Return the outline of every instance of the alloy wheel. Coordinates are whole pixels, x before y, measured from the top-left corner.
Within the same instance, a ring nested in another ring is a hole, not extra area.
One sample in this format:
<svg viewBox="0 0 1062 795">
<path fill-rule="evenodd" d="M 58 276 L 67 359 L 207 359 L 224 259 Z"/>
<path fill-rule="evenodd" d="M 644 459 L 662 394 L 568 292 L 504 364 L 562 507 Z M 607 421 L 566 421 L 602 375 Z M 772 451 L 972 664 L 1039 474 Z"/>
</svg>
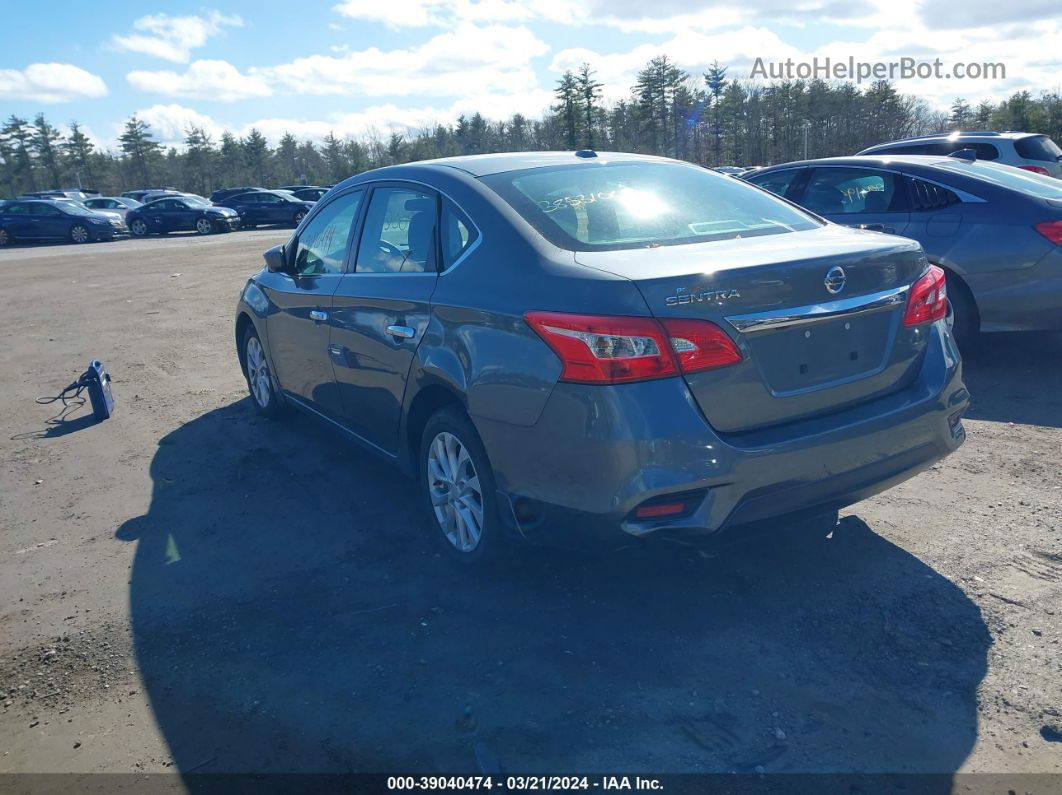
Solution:
<svg viewBox="0 0 1062 795">
<path fill-rule="evenodd" d="M 141 220 L 134 220 L 130 227 L 130 231 L 137 236 L 145 236 L 148 230 L 145 222 Z"/>
<path fill-rule="evenodd" d="M 201 218 L 196 222 L 196 229 L 199 234 L 204 235 L 209 234 L 213 229 L 212 223 L 209 219 Z"/>
<path fill-rule="evenodd" d="M 88 230 L 84 226 L 76 225 L 71 230 L 71 239 L 76 243 L 84 243 L 88 242 L 90 236 Z"/>
<path fill-rule="evenodd" d="M 9 233 L 5 229 L 0 229 L 0 246 L 5 246 L 10 244 L 11 240 Z"/>
<path fill-rule="evenodd" d="M 294 219 L 294 225 L 297 227 L 301 222 L 305 216 L 305 213 L 300 211 L 295 214 Z"/>
<path fill-rule="evenodd" d="M 471 552 L 479 544 L 483 530 L 483 500 L 479 477 L 468 451 L 458 437 L 444 430 L 436 435 L 428 449 L 427 476 L 431 504 L 437 521 L 446 539 L 460 552 Z"/>
<path fill-rule="evenodd" d="M 253 396 L 260 407 L 264 409 L 268 407 L 272 399 L 272 388 L 266 358 L 259 339 L 255 336 L 250 336 L 247 341 L 246 348 L 246 360 L 248 383 Z"/>
</svg>

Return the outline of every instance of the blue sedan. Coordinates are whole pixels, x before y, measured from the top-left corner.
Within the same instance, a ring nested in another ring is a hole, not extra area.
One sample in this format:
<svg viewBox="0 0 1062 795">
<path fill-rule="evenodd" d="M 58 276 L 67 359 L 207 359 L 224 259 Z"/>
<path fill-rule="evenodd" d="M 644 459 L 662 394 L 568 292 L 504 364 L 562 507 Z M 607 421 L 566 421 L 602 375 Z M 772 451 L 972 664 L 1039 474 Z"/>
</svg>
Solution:
<svg viewBox="0 0 1062 795">
<path fill-rule="evenodd" d="M 0 246 L 6 246 L 15 241 L 68 241 L 76 243 L 85 243 L 112 239 L 127 234 L 127 228 L 120 218 L 92 211 L 74 202 L 45 200 L 17 200 L 6 202 L 0 207 Z"/>
<path fill-rule="evenodd" d="M 956 335 L 962 340 L 980 332 L 1062 330 L 1062 180 L 994 163 L 945 156 L 891 155 L 884 154 L 824 159 L 787 163 L 760 170 L 742 177 L 836 223 L 914 239 L 922 245 L 929 261 L 945 270 Z"/>
<path fill-rule="evenodd" d="M 164 234 L 176 231 L 195 231 L 202 235 L 209 234 L 216 231 L 229 231 L 239 228 L 239 217 L 235 211 L 227 208 L 211 206 L 205 199 L 184 195 L 174 197 L 167 197 L 150 202 L 132 210 L 127 215 L 127 222 L 130 230 L 134 236 L 142 237 L 152 233 Z"/>
<path fill-rule="evenodd" d="M 223 199 L 215 203 L 219 206 L 233 209 L 239 214 L 242 227 L 249 228 L 265 224 L 280 224 L 297 226 L 313 206 L 313 202 L 299 200 L 288 194 L 277 191 L 258 190 L 241 194 Z"/>
</svg>

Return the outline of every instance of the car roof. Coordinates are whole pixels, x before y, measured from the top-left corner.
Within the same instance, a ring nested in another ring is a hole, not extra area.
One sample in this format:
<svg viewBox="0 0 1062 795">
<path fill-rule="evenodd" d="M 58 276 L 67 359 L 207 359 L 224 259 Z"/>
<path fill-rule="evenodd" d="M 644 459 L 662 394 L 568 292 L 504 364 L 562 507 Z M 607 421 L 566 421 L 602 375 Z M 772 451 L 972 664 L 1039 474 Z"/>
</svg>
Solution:
<svg viewBox="0 0 1062 795">
<path fill-rule="evenodd" d="M 343 181 L 340 185 L 356 180 L 360 182 L 369 174 L 378 179 L 386 178 L 387 173 L 413 167 L 446 167 L 463 171 L 475 177 L 480 177 L 503 172 L 563 165 L 600 165 L 612 162 L 632 162 L 636 161 L 678 163 L 673 159 L 647 155 L 610 152 L 597 152 L 584 156 L 572 151 L 539 151 L 532 152 L 498 153 L 449 157 L 415 161 L 365 172 Z"/>
<path fill-rule="evenodd" d="M 897 155 L 884 153 L 863 155 L 845 156 L 794 161 L 765 167 L 743 176 L 749 177 L 761 173 L 783 169 L 809 167 L 823 165 L 835 166 L 846 165 L 864 167 L 887 167 L 891 165 L 902 164 L 923 167 L 930 167 L 944 163 L 965 162 L 961 159 L 943 155 Z"/>
<path fill-rule="evenodd" d="M 899 139 L 881 143 L 865 148 L 869 149 L 897 144 L 920 143 L 931 143 L 945 141 L 974 140 L 997 141 L 1001 139 L 1015 140 L 1028 137 L 1034 137 L 1042 135 L 1041 133 L 1032 133 L 1020 131 L 955 131 L 943 133 L 936 133 Z"/>
</svg>

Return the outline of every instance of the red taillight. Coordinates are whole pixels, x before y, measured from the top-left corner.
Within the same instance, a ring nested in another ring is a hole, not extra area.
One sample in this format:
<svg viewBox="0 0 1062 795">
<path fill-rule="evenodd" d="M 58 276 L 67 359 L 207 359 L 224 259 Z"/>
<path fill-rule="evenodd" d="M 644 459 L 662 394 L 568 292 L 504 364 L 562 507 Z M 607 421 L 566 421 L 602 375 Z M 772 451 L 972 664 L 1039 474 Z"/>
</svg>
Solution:
<svg viewBox="0 0 1062 795">
<path fill-rule="evenodd" d="M 1051 222 L 1046 222 L 1035 225 L 1035 229 L 1048 240 L 1057 245 L 1062 245 L 1062 221 L 1055 221 Z"/>
<path fill-rule="evenodd" d="M 1028 165 L 1022 165 L 1017 168 L 1035 173 L 1050 176 L 1050 172 L 1046 168 L 1038 166 Z"/>
<path fill-rule="evenodd" d="M 641 505 L 635 509 L 634 514 L 636 518 L 652 518 L 677 515 L 686 511 L 686 504 L 683 502 L 674 502 L 672 503 L 656 503 Z"/>
<path fill-rule="evenodd" d="M 661 378 L 725 366 L 742 360 L 735 345 L 719 327 L 707 321 L 693 320 L 664 320 L 663 324 L 650 317 L 616 317 L 544 312 L 527 312 L 524 319 L 557 354 L 563 365 L 560 381 L 580 383 L 622 383 Z"/>
<path fill-rule="evenodd" d="M 687 374 L 731 365 L 741 361 L 742 355 L 732 340 L 719 326 L 707 321 L 688 319 L 663 319 L 661 322 L 671 341 L 671 347 L 678 360 L 680 369 Z"/>
<path fill-rule="evenodd" d="M 944 318 L 947 312 L 947 298 L 945 272 L 937 265 L 930 265 L 929 269 L 911 288 L 903 321 L 905 326 L 917 326 L 931 323 Z"/>
</svg>

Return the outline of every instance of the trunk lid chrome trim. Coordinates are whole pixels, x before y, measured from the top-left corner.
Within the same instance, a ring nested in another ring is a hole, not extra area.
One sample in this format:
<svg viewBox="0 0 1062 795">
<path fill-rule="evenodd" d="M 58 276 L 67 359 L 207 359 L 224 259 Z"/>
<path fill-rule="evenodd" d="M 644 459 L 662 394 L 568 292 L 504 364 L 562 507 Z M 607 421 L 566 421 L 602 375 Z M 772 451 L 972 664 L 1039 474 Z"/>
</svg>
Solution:
<svg viewBox="0 0 1062 795">
<path fill-rule="evenodd" d="M 783 312 L 771 311 L 739 315 L 726 316 L 725 320 L 735 329 L 746 334 L 755 333 L 891 309 L 905 304 L 910 286 L 906 285 L 876 293 L 787 309 Z"/>
</svg>

